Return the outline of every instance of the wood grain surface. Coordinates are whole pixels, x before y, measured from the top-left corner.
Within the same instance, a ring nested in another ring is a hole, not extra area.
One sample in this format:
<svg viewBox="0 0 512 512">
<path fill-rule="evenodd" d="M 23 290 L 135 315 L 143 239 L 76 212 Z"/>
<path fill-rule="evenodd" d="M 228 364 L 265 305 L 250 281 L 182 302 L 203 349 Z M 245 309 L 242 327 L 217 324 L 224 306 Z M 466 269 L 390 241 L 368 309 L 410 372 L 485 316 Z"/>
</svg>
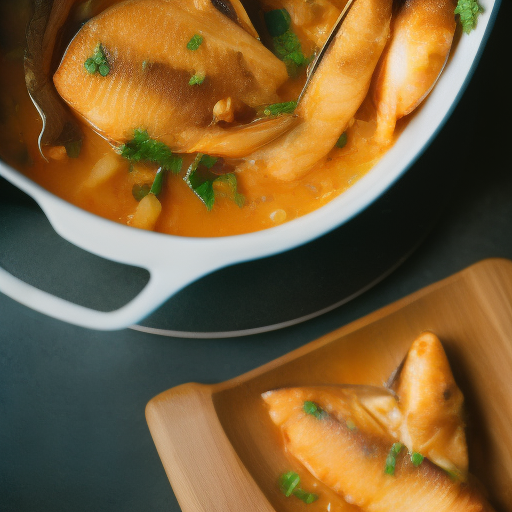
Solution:
<svg viewBox="0 0 512 512">
<path fill-rule="evenodd" d="M 160 457 L 183 512 L 296 511 L 296 503 L 282 496 L 276 483 L 279 475 L 290 468 L 290 462 L 283 450 L 279 433 L 270 420 L 260 395 L 265 391 L 286 386 L 332 384 L 361 384 L 382 385 L 403 358 L 415 337 L 422 331 L 431 330 L 439 336 L 449 357 L 455 377 L 465 396 L 467 415 L 467 432 L 471 471 L 484 485 L 497 511 L 512 511 L 512 326 L 512 261 L 489 258 L 329 334 L 238 378 L 216 385 L 186 384 L 169 390 L 152 399 L 147 405 L 146 418 Z"/>
</svg>

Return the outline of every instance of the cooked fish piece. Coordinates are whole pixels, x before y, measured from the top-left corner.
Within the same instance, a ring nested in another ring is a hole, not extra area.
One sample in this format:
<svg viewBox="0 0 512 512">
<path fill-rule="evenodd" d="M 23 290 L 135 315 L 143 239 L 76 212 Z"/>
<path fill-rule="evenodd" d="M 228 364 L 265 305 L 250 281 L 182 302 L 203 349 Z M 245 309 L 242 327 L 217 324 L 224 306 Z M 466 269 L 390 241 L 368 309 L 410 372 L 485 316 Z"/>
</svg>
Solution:
<svg viewBox="0 0 512 512">
<path fill-rule="evenodd" d="M 220 125 L 212 125 L 214 107 L 220 100 L 230 97 L 238 104 L 253 108 L 278 101 L 277 88 L 287 80 L 286 66 L 238 23 L 243 16 L 240 1 L 224 2 L 205 0 L 186 2 L 178 0 L 127 0 L 105 11 L 84 26 L 71 43 L 54 77 L 56 88 L 65 101 L 99 132 L 112 141 L 123 142 L 131 138 L 135 129 L 146 129 L 152 138 L 157 138 L 177 151 L 186 152 L 199 144 L 201 139 L 212 134 L 230 136 Z M 86 71 L 84 63 L 95 54 L 99 44 L 103 50 L 109 70 L 106 76 Z M 202 42 L 195 50 L 186 47 L 195 35 L 202 36 Z M 250 151 L 255 147 L 248 135 L 247 142 Z M 236 17 L 234 21 L 229 7 L 233 7 Z M 271 132 L 265 142 L 276 137 Z M 221 4 L 227 8 L 219 10 Z"/>
<path fill-rule="evenodd" d="M 417 452 L 451 473 L 465 480 L 468 469 L 468 458 L 463 409 L 464 398 L 454 379 L 446 354 L 438 337 L 430 332 L 425 332 L 414 341 L 410 349 L 396 384 L 396 391 L 399 397 L 399 405 L 402 415 L 402 421 L 400 429 L 400 439 L 411 452 Z"/>
<path fill-rule="evenodd" d="M 423 101 L 435 84 L 445 64 L 451 47 L 456 25 L 454 12 L 456 0 L 406 0 L 392 23 L 392 37 L 379 66 L 373 86 L 373 98 L 378 111 L 378 122 L 376 138 L 380 143 L 386 144 L 391 142 L 397 120 L 409 114 Z"/>
<path fill-rule="evenodd" d="M 297 459 L 318 479 L 353 504 L 368 512 L 433 512 L 491 512 L 492 508 L 476 490 L 464 483 L 455 481 L 444 471 L 426 459 L 418 467 L 414 466 L 405 449 L 397 455 L 394 474 L 386 474 L 385 470 L 394 440 L 385 428 L 379 427 L 365 409 L 353 404 L 351 399 L 344 400 L 337 389 L 288 388 L 264 393 L 263 398 L 268 405 L 271 418 L 281 429 L 286 450 Z M 305 402 L 314 402 L 323 412 L 318 415 L 308 414 L 304 407 Z"/>
<path fill-rule="evenodd" d="M 362 103 L 368 91 L 372 75 L 382 52 L 388 39 L 392 4 L 392 0 L 356 0 L 319 66 L 307 90 L 296 111 L 301 123 L 272 143 L 264 147 L 247 157 L 245 166 L 254 166 L 262 173 L 287 181 L 303 176 L 330 152 Z"/>
</svg>

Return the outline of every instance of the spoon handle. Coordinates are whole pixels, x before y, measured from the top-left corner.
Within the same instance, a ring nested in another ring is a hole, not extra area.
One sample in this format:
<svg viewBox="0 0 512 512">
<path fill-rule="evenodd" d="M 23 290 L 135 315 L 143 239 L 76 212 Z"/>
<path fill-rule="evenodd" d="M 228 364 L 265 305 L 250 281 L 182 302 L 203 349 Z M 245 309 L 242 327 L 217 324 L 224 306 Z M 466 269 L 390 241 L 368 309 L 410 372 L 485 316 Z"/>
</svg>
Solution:
<svg viewBox="0 0 512 512">
<path fill-rule="evenodd" d="M 62 102 L 56 91 L 51 79 L 54 51 L 58 43 L 59 31 L 69 16 L 75 2 L 74 0 L 33 0 L 33 15 L 27 27 L 26 47 L 24 60 L 26 85 L 29 94 L 38 111 L 43 123 L 42 129 L 38 141 L 39 149 L 44 158 L 41 146 L 52 145 L 58 145 L 65 146 L 69 153 L 73 145 L 80 144 L 82 137 L 82 132 L 77 122 Z"/>
<path fill-rule="evenodd" d="M 308 68 L 306 82 L 298 98 L 298 104 L 305 94 L 312 79 L 321 62 L 332 42 L 336 36 L 351 7 L 355 0 L 348 0 L 332 29 L 326 41 Z"/>
</svg>

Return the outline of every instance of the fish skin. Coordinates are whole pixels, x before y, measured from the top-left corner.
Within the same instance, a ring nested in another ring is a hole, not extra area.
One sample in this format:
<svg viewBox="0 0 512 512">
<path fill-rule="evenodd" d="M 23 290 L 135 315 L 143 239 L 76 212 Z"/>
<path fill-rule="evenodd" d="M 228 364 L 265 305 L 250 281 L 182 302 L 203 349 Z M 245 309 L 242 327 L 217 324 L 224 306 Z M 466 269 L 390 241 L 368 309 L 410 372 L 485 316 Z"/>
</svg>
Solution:
<svg viewBox="0 0 512 512">
<path fill-rule="evenodd" d="M 379 65 L 372 88 L 374 102 L 378 112 L 378 120 L 376 138 L 381 144 L 390 144 L 397 120 L 409 114 L 419 105 L 432 89 L 445 64 L 450 51 L 456 26 L 454 11 L 457 0 L 406 0 L 398 13 L 392 22 L 392 36 Z"/>
<path fill-rule="evenodd" d="M 182 2 L 178 0 L 128 0 L 107 10 L 87 23 L 72 41 L 54 77 L 54 83 L 61 97 L 105 138 L 118 143 L 129 140 L 137 128 L 146 129 L 151 136 L 160 140 L 175 150 L 185 152 L 206 134 L 212 132 L 222 135 L 222 127 L 211 125 L 213 118 L 213 106 L 222 98 L 233 97 L 247 105 L 254 107 L 278 101 L 276 91 L 288 78 L 285 65 L 249 33 L 215 9 L 209 1 Z M 107 76 L 91 75 L 84 69 L 84 62 L 93 54 L 98 42 L 104 47 L 111 70 Z M 186 45 L 194 34 L 202 34 L 204 41 L 197 51 L 186 50 Z M 189 86 L 189 78 L 196 73 L 204 73 L 206 78 L 202 85 Z"/>
<path fill-rule="evenodd" d="M 492 508 L 476 489 L 466 484 L 452 480 L 449 475 L 426 459 L 419 467 L 414 467 L 404 449 L 398 457 L 394 476 L 385 474 L 384 470 L 393 439 L 389 433 L 368 430 L 363 422 L 356 421 L 357 429 L 350 429 L 346 422 L 347 407 L 336 406 L 339 402 L 339 392 L 309 388 L 287 388 L 264 393 L 263 398 L 269 408 L 270 418 L 281 428 L 286 450 L 303 464 L 316 478 L 352 503 L 369 512 L 459 512 L 492 512 Z M 321 420 L 304 412 L 303 405 L 306 400 L 314 401 L 330 414 Z"/>
<path fill-rule="evenodd" d="M 315 73 L 305 94 L 295 112 L 302 121 L 296 128 L 286 133 L 274 142 L 264 147 L 247 157 L 247 162 L 254 161 L 260 173 L 285 181 L 290 181 L 301 177 L 306 174 L 320 161 L 328 155 L 366 97 L 374 70 L 388 39 L 392 6 L 392 0 L 355 0 L 343 24 Z"/>
</svg>

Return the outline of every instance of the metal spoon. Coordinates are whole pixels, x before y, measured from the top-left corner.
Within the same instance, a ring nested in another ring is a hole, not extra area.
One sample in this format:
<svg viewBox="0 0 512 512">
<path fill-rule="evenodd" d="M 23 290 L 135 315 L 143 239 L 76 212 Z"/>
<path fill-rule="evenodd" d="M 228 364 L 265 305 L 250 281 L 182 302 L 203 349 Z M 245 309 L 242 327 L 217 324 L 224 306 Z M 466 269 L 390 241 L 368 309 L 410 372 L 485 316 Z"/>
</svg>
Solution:
<svg viewBox="0 0 512 512">
<path fill-rule="evenodd" d="M 315 73 L 332 42 L 336 36 L 350 9 L 355 0 L 348 0 L 332 29 L 327 39 L 313 61 L 308 68 L 306 81 L 296 102 L 299 103 L 305 94 Z"/>
<path fill-rule="evenodd" d="M 69 156 L 76 157 L 80 150 L 82 138 L 82 132 L 78 124 L 60 98 L 51 81 L 54 51 L 59 42 L 61 30 L 69 16 L 75 2 L 74 0 L 33 0 L 33 15 L 27 27 L 26 49 L 24 62 L 26 83 L 28 92 L 42 120 L 43 124 L 38 141 L 39 149 L 44 159 L 43 146 L 52 145 L 64 146 Z"/>
</svg>

